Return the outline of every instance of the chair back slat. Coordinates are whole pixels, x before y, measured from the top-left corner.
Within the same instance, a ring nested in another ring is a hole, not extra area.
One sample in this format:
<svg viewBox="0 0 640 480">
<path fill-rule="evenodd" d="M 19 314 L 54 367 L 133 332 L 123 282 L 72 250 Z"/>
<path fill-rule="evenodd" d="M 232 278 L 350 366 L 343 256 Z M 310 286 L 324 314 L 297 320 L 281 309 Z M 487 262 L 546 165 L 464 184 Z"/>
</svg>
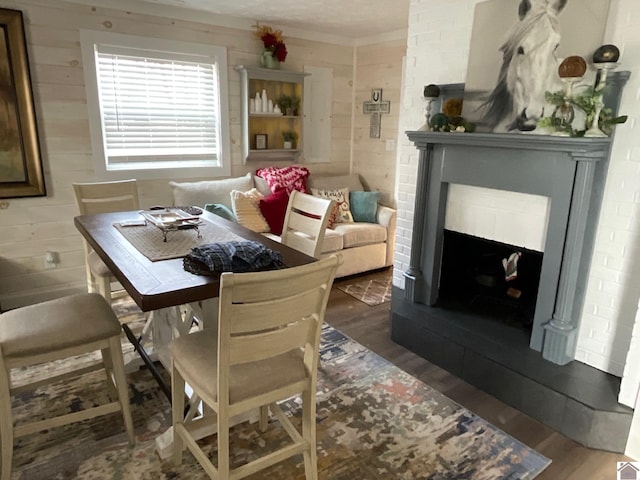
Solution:
<svg viewBox="0 0 640 480">
<path fill-rule="evenodd" d="M 293 190 L 290 196 L 281 237 L 282 243 L 313 257 L 319 258 L 325 233 L 331 212 L 335 204 L 334 200 L 313 196 Z"/>
<path fill-rule="evenodd" d="M 317 318 L 315 315 L 283 327 L 256 334 L 230 337 L 229 344 L 229 364 L 232 365 L 259 361 L 277 356 L 298 348 L 303 348 L 313 337 L 312 333 L 317 327 Z"/>
<path fill-rule="evenodd" d="M 73 184 L 76 200 L 80 213 L 84 215 L 133 210 L 139 209 L 139 203 L 137 187 L 137 181 L 133 180 L 127 180 L 110 182 L 78 183 Z"/>
<path fill-rule="evenodd" d="M 260 302 L 241 304 L 235 305 L 233 310 L 230 314 L 229 326 L 231 334 L 235 335 L 269 329 L 278 328 L 296 321 L 303 317 L 311 315 L 317 311 L 318 303 L 322 301 L 324 296 L 324 289 L 314 289 L 302 293 L 297 297 Z"/>
<path fill-rule="evenodd" d="M 323 272 L 312 269 L 304 269 L 296 267 L 292 270 L 297 273 L 294 279 L 291 275 L 291 268 L 287 268 L 268 272 L 255 272 L 242 274 L 248 280 L 255 278 L 256 282 L 250 281 L 239 283 L 235 282 L 233 288 L 229 292 L 231 303 L 254 303 L 291 298 L 304 292 L 319 285 L 326 286 L 326 276 Z M 221 285 L 232 274 L 224 272 L 221 276 Z M 319 262 L 315 262 L 308 265 L 314 265 Z"/>
<path fill-rule="evenodd" d="M 221 275 L 220 286 L 218 332 L 218 377 L 228 378 L 230 366 L 234 364 L 266 360 L 297 348 L 317 348 L 321 327 L 331 287 L 340 259 L 335 255 L 313 263 L 297 267 L 273 271 L 245 273 L 225 273 Z M 304 355 L 310 372 L 317 364 L 317 355 Z"/>
</svg>

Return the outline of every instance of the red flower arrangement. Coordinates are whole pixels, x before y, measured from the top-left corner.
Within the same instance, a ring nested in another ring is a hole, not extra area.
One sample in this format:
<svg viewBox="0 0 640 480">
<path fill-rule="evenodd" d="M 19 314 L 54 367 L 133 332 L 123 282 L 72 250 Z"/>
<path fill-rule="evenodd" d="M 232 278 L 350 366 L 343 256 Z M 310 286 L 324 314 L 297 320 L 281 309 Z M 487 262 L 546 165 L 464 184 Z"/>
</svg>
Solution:
<svg viewBox="0 0 640 480">
<path fill-rule="evenodd" d="M 288 53 L 280 30 L 274 30 L 268 26 L 259 26 L 256 35 L 262 40 L 265 49 L 272 52 L 272 56 L 281 62 L 284 62 Z"/>
</svg>

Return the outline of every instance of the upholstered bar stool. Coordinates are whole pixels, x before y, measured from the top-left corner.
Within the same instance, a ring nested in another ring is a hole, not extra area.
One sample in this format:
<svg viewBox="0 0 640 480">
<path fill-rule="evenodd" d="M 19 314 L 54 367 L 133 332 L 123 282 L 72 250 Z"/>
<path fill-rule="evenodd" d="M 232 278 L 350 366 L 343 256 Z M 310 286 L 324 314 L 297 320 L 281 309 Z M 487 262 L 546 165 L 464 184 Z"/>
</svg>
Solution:
<svg viewBox="0 0 640 480">
<path fill-rule="evenodd" d="M 120 411 L 123 416 L 130 445 L 134 445 L 134 435 L 125 376 L 120 338 L 121 330 L 120 324 L 111 307 L 103 297 L 96 293 L 85 293 L 66 297 L 8 311 L 0 315 L 0 438 L 2 455 L 1 480 L 10 480 L 14 439 L 44 430 Z M 11 399 L 12 394 L 101 368 L 107 371 L 107 385 L 114 401 L 76 412 L 16 426 L 13 423 Z M 91 352 L 101 350 L 103 361 L 88 367 L 84 365 L 74 371 L 44 379 L 27 385 L 13 386 L 11 380 L 11 369 L 39 364 Z"/>
<path fill-rule="evenodd" d="M 118 181 L 85 183 L 74 183 L 73 186 L 77 204 L 81 215 L 87 215 L 122 211 L 139 210 L 137 183 L 135 179 Z M 108 268 L 93 249 L 84 240 L 86 270 L 88 287 L 88 292 L 100 292 L 107 300 L 111 301 L 112 295 L 111 284 L 116 280 Z"/>
</svg>

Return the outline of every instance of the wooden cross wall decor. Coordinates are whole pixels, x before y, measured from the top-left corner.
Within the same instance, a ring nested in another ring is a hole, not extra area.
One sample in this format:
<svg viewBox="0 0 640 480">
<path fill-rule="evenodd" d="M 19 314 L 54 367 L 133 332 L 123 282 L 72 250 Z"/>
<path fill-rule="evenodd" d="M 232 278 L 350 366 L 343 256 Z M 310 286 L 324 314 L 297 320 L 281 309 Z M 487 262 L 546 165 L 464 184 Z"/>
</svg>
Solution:
<svg viewBox="0 0 640 480">
<path fill-rule="evenodd" d="M 390 101 L 382 101 L 382 89 L 372 89 L 371 94 L 371 100 L 363 102 L 363 114 L 370 114 L 370 138 L 380 138 L 381 122 L 381 114 L 390 112 Z"/>
</svg>

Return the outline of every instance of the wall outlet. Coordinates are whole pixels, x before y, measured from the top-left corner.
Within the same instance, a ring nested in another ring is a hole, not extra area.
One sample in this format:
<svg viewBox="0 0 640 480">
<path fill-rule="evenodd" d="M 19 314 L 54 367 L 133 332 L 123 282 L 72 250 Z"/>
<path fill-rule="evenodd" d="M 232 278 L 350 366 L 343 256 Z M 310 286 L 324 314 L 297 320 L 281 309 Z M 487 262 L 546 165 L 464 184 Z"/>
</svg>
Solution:
<svg viewBox="0 0 640 480">
<path fill-rule="evenodd" d="M 386 139 L 386 151 L 394 151 L 396 147 L 396 143 L 394 139 Z"/>
<path fill-rule="evenodd" d="M 59 257 L 57 253 L 52 251 L 47 251 L 44 257 L 44 268 L 47 269 L 52 269 L 56 268 L 58 263 L 59 263 Z"/>
</svg>

